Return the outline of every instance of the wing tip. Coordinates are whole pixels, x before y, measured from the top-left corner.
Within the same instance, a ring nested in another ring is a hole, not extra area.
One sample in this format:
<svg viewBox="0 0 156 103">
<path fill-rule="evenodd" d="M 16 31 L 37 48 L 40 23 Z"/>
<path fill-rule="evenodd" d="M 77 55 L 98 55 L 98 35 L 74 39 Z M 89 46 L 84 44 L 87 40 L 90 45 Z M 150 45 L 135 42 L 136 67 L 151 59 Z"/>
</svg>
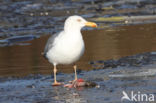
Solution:
<svg viewBox="0 0 156 103">
<path fill-rule="evenodd" d="M 47 59 L 46 54 L 47 53 L 41 52 L 41 55 L 46 59 Z"/>
</svg>

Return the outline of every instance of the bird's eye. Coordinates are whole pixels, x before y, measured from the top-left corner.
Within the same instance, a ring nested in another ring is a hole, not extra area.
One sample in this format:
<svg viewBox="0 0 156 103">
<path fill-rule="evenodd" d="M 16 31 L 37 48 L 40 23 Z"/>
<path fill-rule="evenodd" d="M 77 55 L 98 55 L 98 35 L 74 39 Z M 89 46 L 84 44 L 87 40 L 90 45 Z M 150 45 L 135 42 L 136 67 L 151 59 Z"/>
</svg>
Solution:
<svg viewBox="0 0 156 103">
<path fill-rule="evenodd" d="M 81 22 L 81 19 L 77 19 L 78 22 Z"/>
</svg>

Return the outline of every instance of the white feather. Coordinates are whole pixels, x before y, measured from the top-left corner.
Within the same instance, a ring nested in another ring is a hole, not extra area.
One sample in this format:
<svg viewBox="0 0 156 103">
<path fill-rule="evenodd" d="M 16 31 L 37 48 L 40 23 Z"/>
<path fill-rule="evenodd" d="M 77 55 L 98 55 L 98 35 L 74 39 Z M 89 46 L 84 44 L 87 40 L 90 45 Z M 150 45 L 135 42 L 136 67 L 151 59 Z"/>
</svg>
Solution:
<svg viewBox="0 0 156 103">
<path fill-rule="evenodd" d="M 81 28 L 85 26 L 86 20 L 79 16 L 71 16 L 65 21 L 64 30 L 58 34 L 59 35 L 54 39 L 53 46 L 47 53 L 47 57 L 49 61 L 55 65 L 60 64 L 70 64 L 76 61 L 81 57 L 84 52 L 85 46 L 84 48 L 84 43 L 81 32 L 80 33 Z M 78 19 L 82 19 L 81 20 L 79 23 Z"/>
</svg>

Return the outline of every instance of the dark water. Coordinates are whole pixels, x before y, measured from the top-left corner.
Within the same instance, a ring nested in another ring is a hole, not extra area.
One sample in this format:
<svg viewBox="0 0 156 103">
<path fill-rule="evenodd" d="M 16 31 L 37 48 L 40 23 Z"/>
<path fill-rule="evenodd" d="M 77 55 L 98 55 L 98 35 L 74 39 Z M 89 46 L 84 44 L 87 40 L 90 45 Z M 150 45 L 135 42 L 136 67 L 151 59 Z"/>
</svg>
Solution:
<svg viewBox="0 0 156 103">
<path fill-rule="evenodd" d="M 83 56 L 77 63 L 78 64 L 78 68 L 84 70 L 92 70 L 93 68 L 89 63 L 90 61 L 95 60 L 100 60 L 117 59 L 125 56 L 132 55 L 145 52 L 156 51 L 156 35 L 155 37 L 156 31 L 156 24 L 140 24 L 136 25 L 133 25 L 117 27 L 105 28 L 107 29 L 100 30 L 82 31 L 85 42 L 86 48 L 85 54 Z M 26 42 L 22 42 L 21 46 L 21 42 L 11 46 L 4 47 L 0 47 L 0 76 L 23 76 L 31 74 L 51 74 L 53 70 L 53 66 L 46 60 L 42 57 L 41 52 L 43 52 L 45 44 L 49 36 L 40 36 L 42 37 Z M 68 73 L 72 73 L 73 69 L 71 65 L 65 66 L 60 65 L 62 66 L 58 66 L 59 71 L 61 72 Z"/>
</svg>

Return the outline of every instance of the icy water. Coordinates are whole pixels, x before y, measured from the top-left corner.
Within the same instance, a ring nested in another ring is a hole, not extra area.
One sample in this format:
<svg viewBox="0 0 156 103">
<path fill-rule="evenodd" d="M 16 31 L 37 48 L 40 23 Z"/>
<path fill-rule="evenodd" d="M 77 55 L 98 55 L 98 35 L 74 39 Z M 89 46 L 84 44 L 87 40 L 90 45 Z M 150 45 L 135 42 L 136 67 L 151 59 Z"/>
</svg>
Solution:
<svg viewBox="0 0 156 103">
<path fill-rule="evenodd" d="M 122 57 L 141 53 L 146 52 L 156 51 L 156 35 L 155 37 L 156 31 L 156 24 L 152 23 L 154 24 L 141 24 L 135 25 L 123 26 L 108 28 L 100 30 L 82 31 L 86 47 L 86 49 L 85 53 L 81 59 L 77 62 L 78 66 L 79 69 L 84 70 L 90 70 L 95 69 L 89 63 L 90 61 L 116 59 L 118 59 Z M 45 44 L 49 36 L 50 35 L 46 36 L 42 36 L 31 41 L 25 42 L 14 42 L 12 46 L 0 47 L 0 76 L 25 76 L 31 74 L 51 74 L 53 70 L 53 66 L 40 54 L 43 52 Z M 58 66 L 59 72 L 68 73 L 72 73 L 73 69 L 71 65 L 67 65 L 69 66 Z M 15 41 L 17 41 L 16 38 Z"/>
</svg>

